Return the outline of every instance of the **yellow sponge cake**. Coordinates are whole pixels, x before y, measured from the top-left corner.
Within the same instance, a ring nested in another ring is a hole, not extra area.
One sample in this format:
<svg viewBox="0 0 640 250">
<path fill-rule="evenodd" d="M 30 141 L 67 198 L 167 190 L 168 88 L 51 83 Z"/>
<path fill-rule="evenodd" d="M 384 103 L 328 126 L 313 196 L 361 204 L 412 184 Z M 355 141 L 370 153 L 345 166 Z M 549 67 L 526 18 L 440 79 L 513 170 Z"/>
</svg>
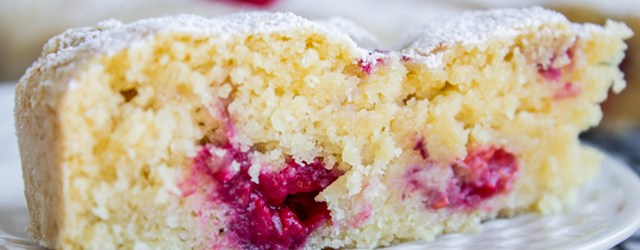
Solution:
<svg viewBox="0 0 640 250">
<path fill-rule="evenodd" d="M 414 29 L 404 37 L 402 49 L 390 50 L 360 48 L 346 33 L 291 14 L 256 12 L 211 19 L 188 15 L 143 20 L 129 24 L 111 20 L 89 27 L 69 30 L 46 43 L 41 58 L 28 70 L 16 89 L 16 124 L 29 211 L 31 236 L 44 246 L 59 249 L 279 249 L 370 248 L 419 239 L 432 240 L 443 233 L 476 231 L 483 220 L 526 212 L 558 213 L 581 186 L 597 174 L 601 153 L 579 144 L 578 134 L 601 121 L 600 103 L 606 98 L 608 90 L 621 91 L 625 85 L 618 67 L 627 45 L 622 41 L 633 34 L 624 24 L 610 21 L 604 26 L 573 24 L 557 12 L 536 8 L 470 12 Z"/>
</svg>

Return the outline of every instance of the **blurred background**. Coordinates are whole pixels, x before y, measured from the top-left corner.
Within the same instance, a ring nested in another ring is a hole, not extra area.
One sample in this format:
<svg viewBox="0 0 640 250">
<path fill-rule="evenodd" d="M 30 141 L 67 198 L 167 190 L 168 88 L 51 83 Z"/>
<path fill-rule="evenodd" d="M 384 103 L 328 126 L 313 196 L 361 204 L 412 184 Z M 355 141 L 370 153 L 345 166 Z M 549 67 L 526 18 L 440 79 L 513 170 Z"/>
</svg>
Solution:
<svg viewBox="0 0 640 250">
<path fill-rule="evenodd" d="M 43 46 L 49 38 L 70 28 L 93 25 L 100 21 L 112 18 L 127 22 L 145 18 L 188 13 L 211 17 L 246 10 L 258 10 L 291 12 L 310 19 L 326 19 L 337 16 L 348 19 L 370 31 L 374 36 L 360 37 L 361 45 L 394 48 L 394 42 L 409 28 L 432 19 L 453 15 L 465 10 L 510 7 L 524 7 L 537 5 L 556 10 L 564 14 L 573 22 L 603 24 L 608 19 L 624 21 L 637 35 L 628 40 L 627 55 L 621 66 L 629 86 L 619 95 L 611 94 L 610 98 L 603 104 L 604 118 L 600 126 L 582 135 L 582 139 L 625 159 L 634 168 L 639 169 L 640 163 L 640 0 L 460 0 L 440 1 L 418 0 L 0 0 L 0 130 L 0 146 L 0 190 L 7 190 L 21 184 L 18 154 L 12 121 L 13 87 L 33 61 L 39 57 Z M 620 249 L 640 249 L 640 233 L 615 248 Z M 0 218 L 0 224 L 23 223 L 25 218 L 6 218 Z M 13 192 L 20 197 L 0 196 L 0 203 L 9 202 L 1 199 L 22 199 L 22 192 Z"/>
</svg>

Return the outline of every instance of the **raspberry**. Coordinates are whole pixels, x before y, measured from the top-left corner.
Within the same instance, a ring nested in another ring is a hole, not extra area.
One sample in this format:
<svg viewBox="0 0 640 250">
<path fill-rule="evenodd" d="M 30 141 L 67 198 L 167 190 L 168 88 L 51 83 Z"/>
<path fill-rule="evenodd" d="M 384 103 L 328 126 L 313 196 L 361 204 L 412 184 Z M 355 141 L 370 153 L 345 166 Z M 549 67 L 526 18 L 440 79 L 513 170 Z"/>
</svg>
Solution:
<svg viewBox="0 0 640 250">
<path fill-rule="evenodd" d="M 326 203 L 315 201 L 315 197 L 343 173 L 337 170 L 327 170 L 322 162 L 315 160 L 310 163 L 299 164 L 292 160 L 288 160 L 284 169 L 278 173 L 262 171 L 259 176 L 259 184 L 252 182 L 248 171 L 251 165 L 251 152 L 242 152 L 229 145 L 219 147 L 208 145 L 204 146 L 194 160 L 195 169 L 199 170 L 198 174 L 205 174 L 211 176 L 216 183 L 216 197 L 233 211 L 227 224 L 229 231 L 241 249 L 296 249 L 302 247 L 311 232 L 332 219 Z"/>
</svg>

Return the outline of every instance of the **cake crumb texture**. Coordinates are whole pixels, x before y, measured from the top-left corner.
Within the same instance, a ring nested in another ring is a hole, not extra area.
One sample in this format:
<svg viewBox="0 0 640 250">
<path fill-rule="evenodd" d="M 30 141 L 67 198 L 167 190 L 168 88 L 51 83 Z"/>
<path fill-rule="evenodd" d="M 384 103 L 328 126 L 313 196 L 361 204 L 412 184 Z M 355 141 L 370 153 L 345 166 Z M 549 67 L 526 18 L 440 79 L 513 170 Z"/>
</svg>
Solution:
<svg viewBox="0 0 640 250">
<path fill-rule="evenodd" d="M 618 67 L 626 47 L 623 40 L 633 35 L 624 24 L 610 21 L 604 26 L 572 24 L 556 12 L 534 7 L 469 13 L 430 24 L 405 36 L 405 47 L 394 51 L 360 48 L 348 35 L 328 25 L 321 25 L 290 14 L 257 12 L 210 19 L 187 15 L 143 20 L 126 25 L 111 19 L 93 27 L 73 29 L 51 39 L 16 89 L 16 120 L 32 237 L 45 247 L 60 249 L 207 249 L 370 248 L 419 239 L 431 240 L 444 233 L 478 231 L 481 221 L 528 212 L 551 214 L 560 212 L 577 190 L 597 174 L 601 156 L 597 150 L 579 144 L 578 133 L 598 124 L 602 116 L 599 105 L 610 91 L 619 92 L 626 86 Z M 270 241 L 242 230 L 262 230 L 278 239 Z M 309 213 L 299 207 L 322 207 Z M 256 224 L 248 216 L 265 219 Z M 299 237 L 291 243 L 284 236 Z"/>
</svg>

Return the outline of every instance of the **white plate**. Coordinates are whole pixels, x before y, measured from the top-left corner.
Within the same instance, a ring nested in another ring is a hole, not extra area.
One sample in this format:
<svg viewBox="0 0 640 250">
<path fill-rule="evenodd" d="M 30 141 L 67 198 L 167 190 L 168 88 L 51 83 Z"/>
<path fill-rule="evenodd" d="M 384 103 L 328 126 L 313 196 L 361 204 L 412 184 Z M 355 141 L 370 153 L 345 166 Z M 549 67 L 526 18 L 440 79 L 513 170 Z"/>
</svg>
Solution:
<svg viewBox="0 0 640 250">
<path fill-rule="evenodd" d="M 543 217 L 531 213 L 508 219 L 495 220 L 484 223 L 482 232 L 474 234 L 451 234 L 440 237 L 432 242 L 418 241 L 387 248 L 387 250 L 434 249 L 608 249 L 621 242 L 637 231 L 640 226 L 640 179 L 629 167 L 620 161 L 608 156 L 603 163 L 602 170 L 597 179 L 584 187 L 575 206 L 563 214 Z M 13 126 L 12 110 L 13 104 L 13 84 L 0 84 L 0 250 L 9 249 L 43 249 L 33 242 L 24 231 L 28 221 L 28 214 L 22 192 L 23 188 L 21 179 L 20 164 Z"/>
</svg>

